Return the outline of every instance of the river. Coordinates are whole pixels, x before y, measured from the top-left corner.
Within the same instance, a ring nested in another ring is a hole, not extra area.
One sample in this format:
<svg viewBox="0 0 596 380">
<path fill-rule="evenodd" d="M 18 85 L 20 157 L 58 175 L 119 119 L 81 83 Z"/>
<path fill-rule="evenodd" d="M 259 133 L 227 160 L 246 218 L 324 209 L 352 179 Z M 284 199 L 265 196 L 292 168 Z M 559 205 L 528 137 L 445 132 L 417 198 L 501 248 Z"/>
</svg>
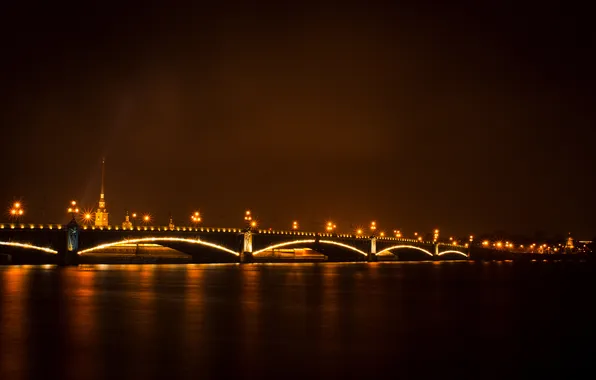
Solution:
<svg viewBox="0 0 596 380">
<path fill-rule="evenodd" d="M 585 378 L 594 368 L 596 311 L 594 307 L 595 269 L 586 263 L 543 262 L 462 262 L 434 262 L 275 264 L 85 265 L 63 268 L 52 266 L 0 266 L 0 379 L 122 379 L 299 378 L 465 378 L 476 379 L 536 376 L 559 374 L 568 378 Z"/>
</svg>

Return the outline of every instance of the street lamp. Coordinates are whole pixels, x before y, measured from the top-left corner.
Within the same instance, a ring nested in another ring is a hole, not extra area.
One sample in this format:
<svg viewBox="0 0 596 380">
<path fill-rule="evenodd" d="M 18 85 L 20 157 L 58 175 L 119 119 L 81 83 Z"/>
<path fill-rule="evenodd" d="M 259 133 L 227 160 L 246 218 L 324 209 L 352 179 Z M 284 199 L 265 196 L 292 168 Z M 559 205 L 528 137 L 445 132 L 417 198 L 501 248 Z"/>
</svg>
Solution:
<svg viewBox="0 0 596 380">
<path fill-rule="evenodd" d="M 200 214 L 200 212 L 196 211 L 191 215 L 191 221 L 196 225 L 202 221 Z"/>
<path fill-rule="evenodd" d="M 374 235 L 374 232 L 377 228 L 376 221 L 372 221 L 370 227 L 370 229 L 373 233 Z"/>
<path fill-rule="evenodd" d="M 75 200 L 71 201 L 70 206 L 67 210 L 71 215 L 73 220 L 77 220 L 75 218 L 75 215 L 79 213 L 79 208 L 76 206 L 77 204 Z"/>
<path fill-rule="evenodd" d="M 17 224 L 19 222 L 19 218 L 24 214 L 24 211 L 20 202 L 15 202 L 10 210 L 11 218 L 14 218 Z"/>
<path fill-rule="evenodd" d="M 149 225 L 151 222 L 151 215 L 149 214 L 145 214 L 143 217 L 143 222 L 145 225 Z"/>
<path fill-rule="evenodd" d="M 433 241 L 436 242 L 438 241 L 439 237 L 439 231 L 440 230 L 436 229 L 434 231 L 433 237 Z"/>
<path fill-rule="evenodd" d="M 336 229 L 336 225 L 333 222 L 329 221 L 326 225 L 326 231 L 330 233 L 334 231 Z"/>
<path fill-rule="evenodd" d="M 251 210 L 246 210 L 244 216 L 244 220 L 250 225 L 252 220 Z"/>
<path fill-rule="evenodd" d="M 292 229 L 294 230 L 298 230 L 299 226 L 298 225 L 298 221 L 293 221 L 292 225 Z"/>
<path fill-rule="evenodd" d="M 395 237 L 397 238 L 401 238 L 402 236 L 401 231 L 399 230 L 394 230 Z"/>
<path fill-rule="evenodd" d="M 92 216 L 91 212 L 85 212 L 83 215 L 83 220 L 85 224 L 90 224 L 92 220 Z"/>
<path fill-rule="evenodd" d="M 256 220 L 253 220 L 253 218 L 252 214 L 250 210 L 246 210 L 244 214 L 244 220 L 247 224 L 249 230 L 253 228 L 256 228 L 258 224 Z"/>
</svg>

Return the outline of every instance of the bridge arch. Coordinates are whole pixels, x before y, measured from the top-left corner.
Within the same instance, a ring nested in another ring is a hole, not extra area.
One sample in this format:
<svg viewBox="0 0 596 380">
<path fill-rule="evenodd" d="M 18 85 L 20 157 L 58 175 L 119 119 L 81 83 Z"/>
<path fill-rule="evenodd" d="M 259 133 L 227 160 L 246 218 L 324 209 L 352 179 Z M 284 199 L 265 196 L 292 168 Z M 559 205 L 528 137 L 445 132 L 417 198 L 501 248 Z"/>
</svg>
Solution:
<svg viewBox="0 0 596 380">
<path fill-rule="evenodd" d="M 57 251 L 50 248 L 37 246 L 30 244 L 26 243 L 12 242 L 6 242 L 0 241 L 0 246 L 5 246 L 29 249 L 42 251 L 48 253 L 55 254 L 59 253 Z"/>
<path fill-rule="evenodd" d="M 274 249 L 279 248 L 295 245 L 308 244 L 314 244 L 318 242 L 314 239 L 305 239 L 303 240 L 297 240 L 274 244 L 269 246 L 253 252 L 253 256 L 257 255 L 263 252 Z M 365 252 L 350 245 L 330 240 L 319 240 L 318 243 L 332 245 L 342 247 L 351 250 L 360 254 L 366 257 L 368 254 Z"/>
<path fill-rule="evenodd" d="M 465 256 L 465 257 L 469 257 L 468 256 L 466 253 L 459 251 L 453 250 L 450 250 L 446 251 L 440 252 L 439 251 L 438 256 L 441 256 L 445 254 L 453 253 Z"/>
<path fill-rule="evenodd" d="M 239 257 L 239 253 L 223 246 L 198 239 L 194 239 L 171 237 L 146 237 L 148 238 L 128 239 L 124 239 L 119 241 L 97 245 L 97 246 L 82 250 L 78 252 L 79 255 L 124 244 L 148 243 L 171 242 L 194 244 L 205 246 L 229 253 Z"/>
<path fill-rule="evenodd" d="M 379 255 L 383 253 L 387 252 L 391 253 L 391 250 L 398 249 L 413 249 L 421 251 L 425 253 L 430 256 L 434 256 L 433 253 L 420 247 L 415 246 L 411 245 L 396 245 L 384 249 L 376 253 L 376 255 Z"/>
</svg>

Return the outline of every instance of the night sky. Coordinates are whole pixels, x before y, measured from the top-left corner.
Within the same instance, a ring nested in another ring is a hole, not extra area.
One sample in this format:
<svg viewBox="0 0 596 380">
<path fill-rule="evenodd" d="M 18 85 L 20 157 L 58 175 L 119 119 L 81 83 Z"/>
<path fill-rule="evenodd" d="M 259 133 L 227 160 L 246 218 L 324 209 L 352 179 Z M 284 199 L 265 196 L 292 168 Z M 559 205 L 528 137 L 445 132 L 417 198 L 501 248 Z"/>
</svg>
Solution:
<svg viewBox="0 0 596 380">
<path fill-rule="evenodd" d="M 152 213 L 157 224 L 166 225 L 170 211 L 176 224 L 188 224 L 190 213 L 199 208 L 208 226 L 241 226 L 244 209 L 251 208 L 263 227 L 290 229 L 292 220 L 298 220 L 302 229 L 322 231 L 325 221 L 332 218 L 341 233 L 352 231 L 352 225 L 367 226 L 372 219 L 388 232 L 399 227 L 406 235 L 440 228 L 442 235 L 503 231 L 530 235 L 539 230 L 587 239 L 596 235 L 596 199 L 593 191 L 595 120 L 594 30 L 591 12 L 569 2 L 471 1 L 457 5 L 396 6 L 385 2 L 333 3 L 222 1 L 226 5 L 173 6 L 182 2 L 147 3 L 143 6 L 101 2 L 81 8 L 27 2 L 0 10 L 1 53 L 0 68 L 0 108 L 2 177 L 0 199 L 8 209 L 14 197 L 25 202 L 27 222 L 68 222 L 66 207 L 72 198 L 87 207 L 98 207 L 101 156 L 106 158 L 106 198 L 111 224 L 121 224 L 126 210 Z"/>
</svg>

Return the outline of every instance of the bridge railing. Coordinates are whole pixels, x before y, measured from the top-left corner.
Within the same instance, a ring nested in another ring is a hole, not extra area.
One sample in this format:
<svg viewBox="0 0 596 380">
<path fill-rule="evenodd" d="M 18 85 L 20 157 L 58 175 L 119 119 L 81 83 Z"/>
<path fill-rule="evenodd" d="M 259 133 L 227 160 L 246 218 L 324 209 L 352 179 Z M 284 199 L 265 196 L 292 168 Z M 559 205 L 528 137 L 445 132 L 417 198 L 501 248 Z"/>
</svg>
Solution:
<svg viewBox="0 0 596 380">
<path fill-rule="evenodd" d="M 117 225 L 102 226 L 82 225 L 82 230 L 135 231 L 191 232 L 217 232 L 240 233 L 244 229 L 238 228 L 218 227 L 176 226 L 171 228 L 168 226 L 133 226 L 128 228 Z M 318 236 L 324 238 L 334 238 L 359 239 L 368 240 L 370 236 L 354 234 L 340 234 L 324 232 L 316 232 L 292 230 L 279 230 L 259 229 L 254 232 L 261 234 L 267 234 L 297 236 Z M 0 225 L 0 230 L 5 229 L 19 230 L 56 229 L 64 229 L 66 226 L 62 224 L 46 224 L 24 223 L 5 223 Z M 376 236 L 377 241 L 392 241 L 408 243 L 425 244 L 434 244 L 429 241 L 420 241 L 415 239 L 391 237 L 392 236 Z M 462 247 L 460 245 L 449 243 L 439 243 L 442 245 L 456 247 Z"/>
<path fill-rule="evenodd" d="M 14 229 L 12 230 L 18 229 L 22 230 L 27 229 L 31 230 L 40 229 L 61 229 L 65 227 L 65 225 L 59 224 L 44 224 L 22 223 L 11 223 L 9 224 L 0 224 L 0 230 L 4 229 L 8 230 L 9 229 Z"/>
</svg>

